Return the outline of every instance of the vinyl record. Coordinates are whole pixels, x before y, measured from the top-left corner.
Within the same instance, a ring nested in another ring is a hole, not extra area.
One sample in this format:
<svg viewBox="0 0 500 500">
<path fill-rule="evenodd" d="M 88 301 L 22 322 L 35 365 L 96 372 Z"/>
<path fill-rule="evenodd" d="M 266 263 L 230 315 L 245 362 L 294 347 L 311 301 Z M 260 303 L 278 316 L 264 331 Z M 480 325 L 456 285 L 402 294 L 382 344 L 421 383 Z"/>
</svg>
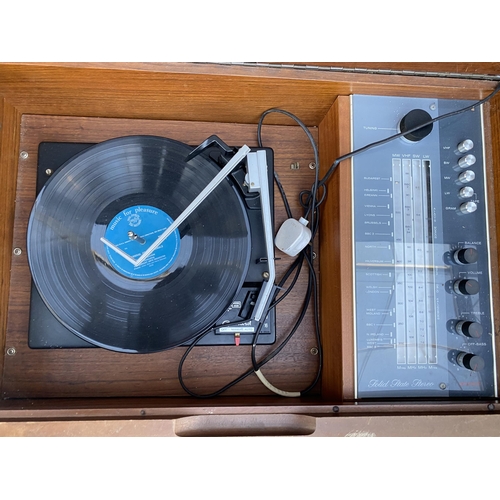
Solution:
<svg viewBox="0 0 500 500">
<path fill-rule="evenodd" d="M 70 160 L 54 173 L 40 193 L 31 212 L 28 229 L 28 258 L 33 280 L 45 304 L 56 318 L 73 333 L 98 346 L 122 352 L 139 353 L 156 352 L 185 343 L 210 326 L 226 311 L 243 282 L 248 267 L 251 247 L 249 223 L 240 197 L 229 179 L 220 184 L 184 222 L 139 266 L 128 261 L 123 254 L 137 260 L 182 212 L 220 170 L 214 162 L 199 156 L 185 163 L 185 158 L 193 150 L 190 146 L 169 139 L 150 136 L 132 136 L 110 140 L 89 148 Z"/>
</svg>

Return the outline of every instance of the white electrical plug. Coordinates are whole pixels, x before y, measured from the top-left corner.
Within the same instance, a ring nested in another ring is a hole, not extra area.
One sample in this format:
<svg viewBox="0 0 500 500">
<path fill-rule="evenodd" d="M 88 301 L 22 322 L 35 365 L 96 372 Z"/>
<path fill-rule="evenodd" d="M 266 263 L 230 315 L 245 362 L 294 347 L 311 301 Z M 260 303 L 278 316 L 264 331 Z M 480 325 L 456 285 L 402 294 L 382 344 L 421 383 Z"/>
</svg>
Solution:
<svg viewBox="0 0 500 500">
<path fill-rule="evenodd" d="M 302 217 L 298 220 L 294 219 L 289 219 L 284 222 L 277 233 L 275 240 L 275 244 L 278 249 L 290 256 L 296 256 L 299 252 L 305 248 L 310 241 L 312 235 L 311 230 L 307 227 L 308 221 Z"/>
</svg>

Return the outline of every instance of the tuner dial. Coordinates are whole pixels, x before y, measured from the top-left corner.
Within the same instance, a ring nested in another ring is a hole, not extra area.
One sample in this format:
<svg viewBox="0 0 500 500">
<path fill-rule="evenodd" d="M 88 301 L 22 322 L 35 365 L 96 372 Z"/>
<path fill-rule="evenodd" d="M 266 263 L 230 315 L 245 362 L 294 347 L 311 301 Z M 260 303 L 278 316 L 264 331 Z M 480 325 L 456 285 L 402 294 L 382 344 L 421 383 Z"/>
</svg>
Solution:
<svg viewBox="0 0 500 500">
<path fill-rule="evenodd" d="M 474 146 L 473 140 L 467 139 L 458 144 L 457 148 L 460 153 L 464 153 L 470 151 Z"/>
<path fill-rule="evenodd" d="M 476 295 L 479 291 L 479 284 L 477 280 L 471 279 L 458 279 L 453 285 L 454 292 L 460 295 Z"/>
<path fill-rule="evenodd" d="M 459 159 L 458 164 L 460 168 L 466 168 L 471 166 L 476 163 L 476 158 L 473 154 L 469 154 Z"/>
<path fill-rule="evenodd" d="M 463 199 L 467 199 L 472 197 L 474 194 L 474 190 L 473 188 L 469 186 L 464 186 L 466 187 L 461 188 L 459 192 L 459 198 Z"/>
<path fill-rule="evenodd" d="M 414 109 L 405 115 L 401 120 L 399 126 L 401 132 L 403 133 L 416 127 L 432 120 L 432 118 L 429 113 L 421 109 Z M 404 138 L 412 142 L 417 142 L 425 138 L 432 130 L 433 126 L 432 122 L 426 126 L 408 133 L 404 135 Z"/>
<path fill-rule="evenodd" d="M 475 179 L 475 175 L 474 171 L 470 170 L 466 170 L 459 175 L 458 180 L 464 184 L 466 184 L 474 180 Z"/>
<path fill-rule="evenodd" d="M 469 201 L 460 205 L 460 211 L 464 214 L 469 214 L 475 212 L 477 209 L 477 204 L 473 201 Z"/>
<path fill-rule="evenodd" d="M 453 259 L 457 264 L 464 265 L 476 263 L 478 259 L 478 251 L 474 248 L 461 248 L 463 249 L 456 250 L 453 255 Z"/>
<path fill-rule="evenodd" d="M 467 353 L 462 351 L 457 354 L 457 363 L 461 366 L 472 371 L 479 371 L 483 369 L 485 365 L 484 359 L 477 355 L 471 353 Z"/>
<path fill-rule="evenodd" d="M 463 335 L 470 338 L 478 338 L 482 336 L 483 332 L 483 328 L 481 324 L 476 322 L 463 320 L 458 322 L 455 326 L 455 331 L 459 334 Z"/>
</svg>

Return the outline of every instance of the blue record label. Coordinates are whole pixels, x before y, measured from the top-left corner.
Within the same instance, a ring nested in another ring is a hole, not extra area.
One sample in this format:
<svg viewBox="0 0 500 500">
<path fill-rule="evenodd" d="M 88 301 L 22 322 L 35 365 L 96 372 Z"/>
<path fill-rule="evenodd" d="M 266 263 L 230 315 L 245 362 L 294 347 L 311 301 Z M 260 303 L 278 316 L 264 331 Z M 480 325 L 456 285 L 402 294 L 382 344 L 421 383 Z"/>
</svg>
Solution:
<svg viewBox="0 0 500 500">
<path fill-rule="evenodd" d="M 167 214 L 156 207 L 145 205 L 136 205 L 123 210 L 114 217 L 108 225 L 105 234 L 106 239 L 135 260 L 139 259 L 156 241 L 172 223 L 173 219 Z M 105 245 L 107 257 L 115 270 L 127 277 L 135 279 L 152 279 L 162 274 L 172 266 L 180 251 L 180 235 L 177 228 L 140 266 L 135 266 L 109 246 Z"/>
</svg>

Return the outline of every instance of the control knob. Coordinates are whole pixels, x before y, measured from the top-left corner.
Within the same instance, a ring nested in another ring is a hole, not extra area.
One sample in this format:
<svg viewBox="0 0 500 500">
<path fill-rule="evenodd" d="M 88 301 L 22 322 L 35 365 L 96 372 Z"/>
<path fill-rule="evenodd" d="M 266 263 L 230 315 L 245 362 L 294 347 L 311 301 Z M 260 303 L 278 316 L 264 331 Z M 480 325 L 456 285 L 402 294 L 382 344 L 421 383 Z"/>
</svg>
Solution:
<svg viewBox="0 0 500 500">
<path fill-rule="evenodd" d="M 459 279 L 453 283 L 453 288 L 456 293 L 460 295 L 476 295 L 479 291 L 479 284 L 477 280 L 471 279 Z"/>
<path fill-rule="evenodd" d="M 463 265 L 476 263 L 478 259 L 478 251 L 474 248 L 462 248 L 455 251 L 453 255 L 453 259 L 455 263 Z"/>
<path fill-rule="evenodd" d="M 484 359 L 477 355 L 471 353 L 467 353 L 462 351 L 457 354 L 456 360 L 458 364 L 463 367 L 472 371 L 479 371 L 483 369 L 485 365 Z"/>
<path fill-rule="evenodd" d="M 401 132 L 403 133 L 416 127 L 432 120 L 432 118 L 429 113 L 421 109 L 414 109 L 405 115 L 401 120 L 399 126 Z M 423 127 L 408 133 L 404 135 L 404 138 L 412 142 L 417 142 L 423 139 L 430 134 L 433 128 L 433 124 L 431 123 Z"/>
<path fill-rule="evenodd" d="M 458 144 L 457 148 L 460 153 L 464 153 L 470 151 L 474 146 L 473 140 L 467 139 Z"/>
<path fill-rule="evenodd" d="M 469 154 L 459 159 L 458 164 L 460 168 L 466 168 L 471 166 L 476 163 L 476 158 L 473 154 Z"/>
<path fill-rule="evenodd" d="M 483 328 L 481 324 L 473 321 L 461 320 L 455 326 L 455 331 L 459 334 L 463 335 L 470 338 L 478 338 L 482 336 L 483 332 Z"/>
<path fill-rule="evenodd" d="M 464 214 L 469 214 L 475 212 L 477 209 L 477 204 L 473 201 L 469 201 L 460 205 L 460 212 Z"/>
<path fill-rule="evenodd" d="M 469 186 L 464 186 L 466 187 L 461 188 L 459 192 L 459 198 L 463 199 L 467 199 L 472 197 L 474 194 L 474 190 L 473 188 Z"/>
<path fill-rule="evenodd" d="M 464 184 L 468 184 L 467 183 L 472 181 L 475 179 L 475 175 L 474 171 L 470 170 L 466 170 L 459 175 L 458 180 Z"/>
</svg>

